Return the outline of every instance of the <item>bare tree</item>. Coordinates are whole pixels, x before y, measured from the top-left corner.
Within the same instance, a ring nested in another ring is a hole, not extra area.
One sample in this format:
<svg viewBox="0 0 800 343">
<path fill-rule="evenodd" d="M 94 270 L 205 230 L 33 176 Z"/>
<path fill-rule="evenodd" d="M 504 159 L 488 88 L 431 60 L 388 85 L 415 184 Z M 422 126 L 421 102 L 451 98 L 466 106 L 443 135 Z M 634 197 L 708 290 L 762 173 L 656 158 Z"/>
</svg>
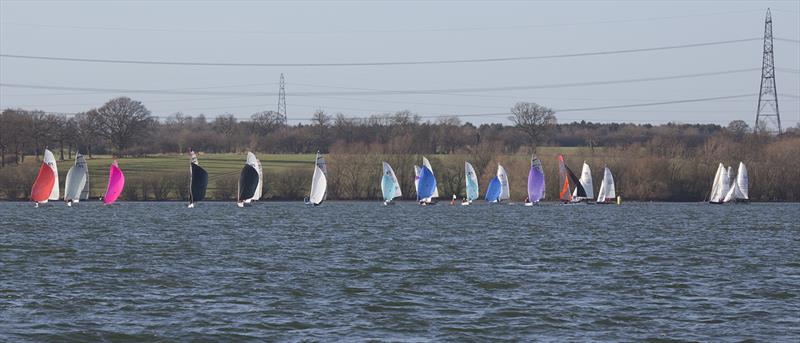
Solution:
<svg viewBox="0 0 800 343">
<path fill-rule="evenodd" d="M 556 123 L 555 112 L 551 109 L 534 103 L 522 102 L 518 102 L 511 110 L 513 115 L 509 117 L 516 127 L 525 133 L 528 137 L 528 142 L 533 148 Z"/>
<path fill-rule="evenodd" d="M 150 111 L 140 102 L 126 97 L 120 97 L 111 100 L 95 111 L 90 111 L 88 114 L 92 116 L 97 126 L 97 133 L 102 137 L 107 139 L 116 150 L 117 154 L 121 154 L 130 146 L 134 139 L 145 134 L 148 127 L 152 120 Z"/>
<path fill-rule="evenodd" d="M 287 120 L 286 116 L 274 111 L 264 111 L 256 113 L 251 116 L 251 123 L 254 131 L 261 135 L 266 135 L 286 126 L 287 124 Z"/>
<path fill-rule="evenodd" d="M 313 126 L 316 126 L 316 134 L 314 138 L 314 144 L 318 150 L 326 143 L 325 134 L 327 128 L 331 126 L 332 120 L 331 116 L 327 114 L 322 110 L 316 110 L 312 116 L 311 121 Z"/>
<path fill-rule="evenodd" d="M 76 138 L 80 145 L 76 148 L 79 153 L 82 147 L 83 149 L 83 153 L 92 158 L 92 149 L 98 141 L 98 129 L 94 119 L 97 118 L 96 109 L 89 110 L 91 111 L 76 114 L 74 118 L 76 122 L 77 130 L 77 136 Z"/>
</svg>

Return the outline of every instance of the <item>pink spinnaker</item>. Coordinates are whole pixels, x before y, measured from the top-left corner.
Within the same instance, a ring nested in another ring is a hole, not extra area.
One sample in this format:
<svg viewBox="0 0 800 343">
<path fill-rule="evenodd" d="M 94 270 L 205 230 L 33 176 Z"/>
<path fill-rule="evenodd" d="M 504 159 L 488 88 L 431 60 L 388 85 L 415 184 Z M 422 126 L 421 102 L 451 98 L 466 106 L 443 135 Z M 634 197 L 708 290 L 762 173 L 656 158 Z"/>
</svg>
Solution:
<svg viewBox="0 0 800 343">
<path fill-rule="evenodd" d="M 107 190 L 103 200 L 106 205 L 114 203 L 121 193 L 123 189 L 124 183 L 124 176 L 122 172 L 118 166 L 118 162 L 115 160 L 112 164 L 110 168 L 109 180 Z"/>
</svg>

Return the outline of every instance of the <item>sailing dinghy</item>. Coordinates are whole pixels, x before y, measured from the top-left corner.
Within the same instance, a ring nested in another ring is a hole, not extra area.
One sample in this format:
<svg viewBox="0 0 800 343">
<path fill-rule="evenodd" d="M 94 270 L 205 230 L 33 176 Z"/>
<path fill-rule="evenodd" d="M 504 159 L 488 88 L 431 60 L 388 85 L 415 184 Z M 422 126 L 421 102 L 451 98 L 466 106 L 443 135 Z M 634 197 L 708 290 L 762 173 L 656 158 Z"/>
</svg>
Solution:
<svg viewBox="0 0 800 343">
<path fill-rule="evenodd" d="M 474 201 L 478 199 L 479 195 L 479 188 L 477 176 L 473 166 L 469 162 L 465 162 L 465 172 L 466 192 L 466 196 L 465 201 L 462 201 L 462 205 L 470 205 Z"/>
<path fill-rule="evenodd" d="M 613 203 L 616 197 L 614 181 L 613 176 L 609 168 L 605 165 L 603 178 L 597 197 L 597 204 L 608 204 Z"/>
<path fill-rule="evenodd" d="M 387 162 L 383 162 L 383 175 L 381 183 L 381 188 L 384 201 L 383 205 L 393 204 L 393 200 L 394 198 L 402 196 L 402 192 L 397 178 L 391 166 Z"/>
<path fill-rule="evenodd" d="M 118 165 L 118 161 L 114 160 L 110 166 L 109 177 L 107 188 L 106 192 L 103 198 L 104 205 L 110 205 L 114 203 L 118 198 L 122 192 L 124 185 L 124 175 Z"/>
<path fill-rule="evenodd" d="M 578 178 L 570 168 L 565 163 L 563 155 L 559 155 L 559 172 L 561 188 L 559 195 L 559 197 L 565 204 L 576 203 L 573 198 L 573 193 L 572 189 L 574 188 L 574 196 L 586 198 L 586 192 Z"/>
<path fill-rule="evenodd" d="M 318 151 L 316 156 L 314 172 L 312 176 L 312 183 L 309 196 L 304 201 L 306 205 L 319 206 L 325 200 L 327 188 L 327 170 L 325 161 L 321 154 Z"/>
<path fill-rule="evenodd" d="M 45 148 L 43 161 L 36 179 L 35 180 L 31 192 L 31 199 L 37 208 L 41 204 L 47 203 L 50 200 L 55 200 L 59 199 L 59 182 L 56 161 L 51 151 Z"/>
<path fill-rule="evenodd" d="M 533 154 L 531 161 L 531 165 L 528 178 L 528 197 L 525 202 L 525 206 L 532 206 L 544 198 L 545 192 L 545 181 L 543 168 L 540 160 Z"/>
<path fill-rule="evenodd" d="M 510 190 L 508 177 L 504 167 L 502 165 L 498 165 L 497 174 L 490 182 L 485 196 L 486 201 L 490 203 L 499 203 L 510 198 Z"/>
<path fill-rule="evenodd" d="M 252 161 L 249 160 L 249 152 L 248 155 L 248 159 L 244 165 L 240 173 L 240 177 L 238 182 L 237 197 L 237 206 L 241 208 L 250 203 L 255 193 L 258 186 L 260 177 L 255 165 Z"/>
<path fill-rule="evenodd" d="M 251 166 L 255 169 L 258 175 L 258 182 L 256 188 L 252 197 L 245 200 L 245 203 L 249 203 L 259 200 L 262 194 L 263 174 L 262 166 L 260 162 L 257 158 L 252 152 L 247 152 L 246 164 Z"/>
<path fill-rule="evenodd" d="M 723 200 L 725 203 L 733 201 L 735 203 L 745 203 L 749 202 L 749 198 L 748 194 L 749 188 L 749 184 L 748 186 L 749 179 L 746 167 L 741 161 L 738 167 L 736 179 L 732 180 L 730 188 L 728 192 Z"/>
<path fill-rule="evenodd" d="M 711 193 L 709 199 L 709 203 L 716 204 L 722 204 L 726 195 L 729 191 L 728 187 L 730 186 L 729 176 L 729 172 L 730 168 L 726 169 L 724 165 L 721 162 L 718 166 L 712 186 Z"/>
<path fill-rule="evenodd" d="M 432 167 L 431 164 L 427 158 L 423 156 L 422 158 L 423 162 L 423 166 L 427 167 L 435 179 L 435 175 Z M 438 187 L 438 184 L 434 189 L 432 195 L 428 198 L 427 202 L 431 203 L 431 199 L 440 197 L 439 196 Z"/>
<path fill-rule="evenodd" d="M 205 169 L 199 166 L 198 159 L 194 151 L 190 151 L 190 162 L 189 201 L 188 208 L 194 208 L 197 202 L 204 200 L 208 182 L 208 174 Z"/>
<path fill-rule="evenodd" d="M 417 201 L 422 205 L 432 205 L 431 199 L 436 191 L 437 185 L 435 177 L 433 173 L 427 166 L 423 165 L 420 169 L 417 191 Z"/>
<path fill-rule="evenodd" d="M 66 176 L 65 185 L 64 200 L 68 206 L 72 206 L 72 204 L 77 203 L 81 200 L 87 200 L 89 195 L 89 177 L 87 164 L 83 155 L 76 153 L 75 164 L 74 166 L 70 168 Z"/>
<path fill-rule="evenodd" d="M 581 175 L 579 182 L 585 191 L 586 195 L 582 196 L 577 194 L 578 188 L 574 189 L 573 194 L 573 202 L 580 202 L 584 201 L 588 203 L 594 198 L 593 189 L 593 185 L 591 171 L 589 166 L 584 160 L 582 168 Z"/>
</svg>

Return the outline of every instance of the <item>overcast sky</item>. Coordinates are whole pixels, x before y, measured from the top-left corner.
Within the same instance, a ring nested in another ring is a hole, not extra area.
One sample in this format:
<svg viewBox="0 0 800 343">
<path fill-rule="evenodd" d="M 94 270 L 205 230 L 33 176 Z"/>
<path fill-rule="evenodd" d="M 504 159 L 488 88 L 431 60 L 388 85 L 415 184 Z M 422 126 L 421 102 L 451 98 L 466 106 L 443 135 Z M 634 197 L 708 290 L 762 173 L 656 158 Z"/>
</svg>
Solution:
<svg viewBox="0 0 800 343">
<path fill-rule="evenodd" d="M 756 38 L 763 37 L 765 8 L 771 7 L 774 26 L 778 94 L 784 127 L 799 125 L 800 105 L 800 1 L 549 1 L 295 1 L 0 1 L 0 54 L 106 60 L 248 64 L 317 64 L 440 61 L 539 56 L 611 51 L 739 40 L 731 43 L 642 52 L 467 63 L 335 66 L 218 66 L 102 63 L 0 57 L 0 106 L 72 113 L 100 106 L 110 98 L 125 95 L 141 101 L 158 117 L 181 111 L 186 115 L 231 113 L 243 119 L 258 111 L 277 109 L 278 77 L 285 73 L 289 120 L 307 119 L 316 109 L 358 117 L 407 109 L 424 116 L 467 115 L 461 119 L 475 123 L 496 122 L 509 123 L 505 114 L 516 101 L 535 102 L 556 109 L 559 122 L 578 120 L 596 121 L 716 123 L 725 124 L 736 119 L 754 121 L 762 58 L 762 42 Z M 710 101 L 612 109 L 580 110 L 586 108 L 723 97 L 741 96 Z M 372 91 L 413 91 L 419 94 L 363 94 Z M 650 78 L 659 80 L 632 82 L 606 82 Z"/>
</svg>

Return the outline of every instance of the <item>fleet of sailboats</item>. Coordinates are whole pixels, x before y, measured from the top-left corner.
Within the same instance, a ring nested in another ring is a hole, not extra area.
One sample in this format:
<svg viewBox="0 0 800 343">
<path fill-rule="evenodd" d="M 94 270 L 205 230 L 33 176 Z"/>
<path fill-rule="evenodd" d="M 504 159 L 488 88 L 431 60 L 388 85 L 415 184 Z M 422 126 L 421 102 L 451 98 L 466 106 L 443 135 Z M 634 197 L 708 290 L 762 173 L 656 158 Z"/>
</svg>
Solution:
<svg viewBox="0 0 800 343">
<path fill-rule="evenodd" d="M 712 189 L 709 198 L 709 203 L 716 204 L 721 204 L 731 202 L 741 203 L 750 201 L 748 193 L 749 189 L 749 180 L 747 170 L 745 164 L 740 162 L 737 172 L 737 176 L 733 177 L 732 170 L 730 166 L 726 168 L 722 163 L 719 164 L 712 184 Z"/>
<path fill-rule="evenodd" d="M 595 200 L 590 166 L 584 160 L 580 179 L 567 165 L 563 155 L 558 155 L 559 189 L 559 199 L 567 204 L 596 202 L 602 204 L 620 203 L 611 170 L 606 164 L 603 169 L 603 177 Z M 749 202 L 749 177 L 745 164 L 740 162 L 735 172 L 721 163 L 717 167 L 708 201 L 714 204 Z M 60 192 L 57 165 L 54 154 L 46 148 L 37 176 L 32 186 L 30 198 L 37 206 L 59 198 Z M 245 163 L 240 173 L 237 192 L 237 206 L 242 207 L 260 198 L 263 191 L 263 172 L 261 163 L 252 152 L 248 152 Z M 76 152 L 75 162 L 66 175 L 63 199 L 68 206 L 89 199 L 89 170 L 84 156 Z M 438 186 L 430 161 L 422 156 L 422 165 L 414 165 L 415 175 L 414 183 L 418 202 L 423 205 L 434 204 L 433 199 L 438 198 Z M 189 209 L 204 200 L 209 180 L 209 173 L 200 166 L 195 152 L 190 150 L 189 187 Z M 324 157 L 317 151 L 309 196 L 305 200 L 305 204 L 317 206 L 325 201 L 327 194 L 327 167 Z M 545 176 L 541 160 L 532 154 L 528 176 L 526 206 L 532 206 L 545 198 Z M 511 199 L 509 177 L 505 168 L 498 163 L 496 175 L 489 181 L 484 197 L 488 203 L 500 203 Z M 397 176 L 389 163 L 382 162 L 381 192 L 384 205 L 393 204 L 395 200 L 403 195 Z M 125 177 L 115 159 L 109 169 L 108 185 L 102 199 L 104 204 L 109 205 L 114 203 L 122 193 Z M 464 161 L 466 193 L 461 205 L 469 205 L 479 198 L 479 188 L 476 170 L 470 162 Z"/>
</svg>

